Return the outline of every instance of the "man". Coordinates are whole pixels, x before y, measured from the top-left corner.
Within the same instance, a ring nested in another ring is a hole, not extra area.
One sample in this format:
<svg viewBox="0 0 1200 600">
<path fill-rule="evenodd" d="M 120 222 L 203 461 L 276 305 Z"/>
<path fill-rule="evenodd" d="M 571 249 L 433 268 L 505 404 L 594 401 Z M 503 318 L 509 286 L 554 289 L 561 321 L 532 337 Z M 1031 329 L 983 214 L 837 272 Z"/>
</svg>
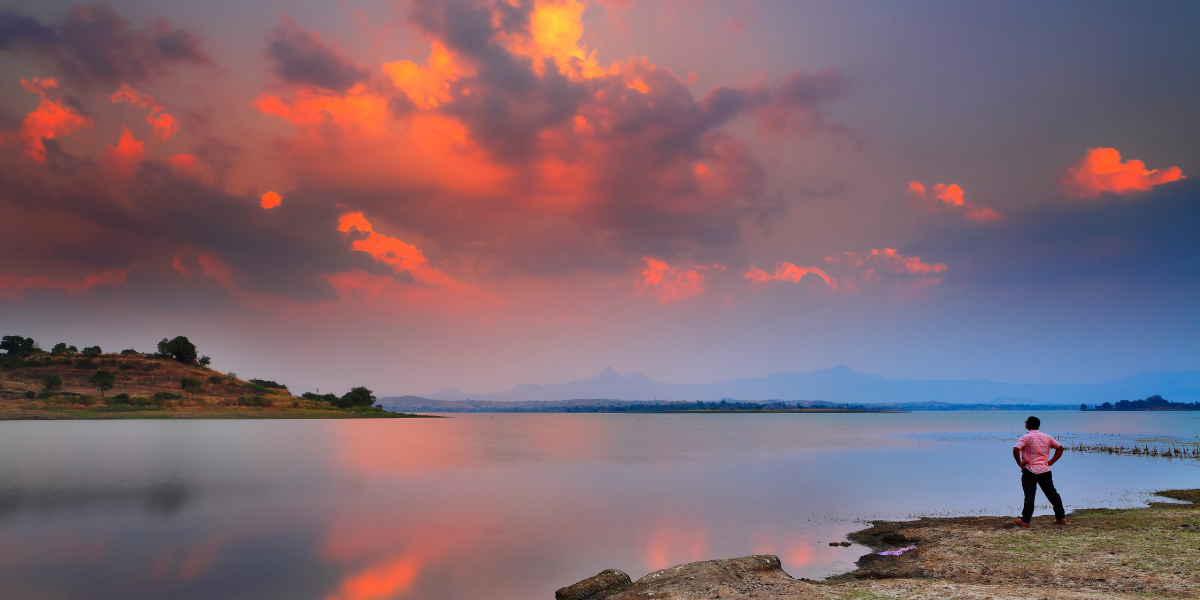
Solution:
<svg viewBox="0 0 1200 600">
<path fill-rule="evenodd" d="M 1024 424 L 1029 433 L 1022 436 L 1013 447 L 1013 456 L 1022 470 L 1022 486 L 1024 493 L 1024 504 L 1022 516 L 1012 519 L 1019 527 L 1029 527 L 1034 508 L 1034 501 L 1037 487 L 1040 486 L 1044 494 L 1053 506 L 1055 514 L 1055 523 L 1066 525 L 1065 513 L 1061 499 L 1054 486 L 1050 468 L 1063 455 L 1063 446 L 1052 437 L 1039 431 L 1040 419 L 1030 416 Z M 1054 456 L 1050 458 L 1050 448 L 1055 448 Z"/>
</svg>

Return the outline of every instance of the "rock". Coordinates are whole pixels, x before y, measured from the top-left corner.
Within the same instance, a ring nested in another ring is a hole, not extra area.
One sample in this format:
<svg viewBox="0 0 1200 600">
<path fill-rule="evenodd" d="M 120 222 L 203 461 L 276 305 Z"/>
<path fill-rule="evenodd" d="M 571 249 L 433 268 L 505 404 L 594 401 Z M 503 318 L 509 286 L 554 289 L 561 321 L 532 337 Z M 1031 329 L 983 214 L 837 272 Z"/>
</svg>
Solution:
<svg viewBox="0 0 1200 600">
<path fill-rule="evenodd" d="M 632 583 L 631 578 L 624 572 L 613 569 L 607 569 L 597 575 L 560 589 L 556 591 L 555 596 L 556 600 L 602 600 L 609 598 L 611 594 L 629 587 Z"/>
<path fill-rule="evenodd" d="M 591 578 L 558 591 L 555 600 L 574 598 L 590 600 L 682 600 L 703 597 L 739 598 L 752 597 L 775 598 L 781 600 L 796 600 L 822 597 L 820 585 L 795 579 L 783 571 L 778 557 L 771 555 L 757 555 L 740 558 L 689 563 L 650 573 L 622 589 L 596 587 L 597 591 L 584 596 L 568 596 L 564 594 L 577 589 L 591 589 L 587 584 L 597 578 Z M 615 571 L 606 571 L 599 576 Z"/>
</svg>

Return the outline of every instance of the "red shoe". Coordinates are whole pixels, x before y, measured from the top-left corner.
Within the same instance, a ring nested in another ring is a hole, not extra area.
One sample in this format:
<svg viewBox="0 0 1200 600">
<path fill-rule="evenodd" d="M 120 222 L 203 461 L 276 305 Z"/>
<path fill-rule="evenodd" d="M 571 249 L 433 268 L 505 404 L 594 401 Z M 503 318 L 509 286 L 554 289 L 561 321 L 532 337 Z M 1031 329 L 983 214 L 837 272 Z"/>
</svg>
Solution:
<svg viewBox="0 0 1200 600">
<path fill-rule="evenodd" d="M 1064 525 L 1068 524 L 1067 520 L 1064 518 L 1060 518 L 1062 519 L 1057 519 L 1056 518 L 1055 523 L 1060 525 Z"/>
<path fill-rule="evenodd" d="M 1024 522 L 1021 518 L 1017 517 L 1013 517 L 1013 522 L 1017 525 L 1021 527 L 1025 527 L 1026 528 L 1030 526 L 1030 523 Z"/>
</svg>

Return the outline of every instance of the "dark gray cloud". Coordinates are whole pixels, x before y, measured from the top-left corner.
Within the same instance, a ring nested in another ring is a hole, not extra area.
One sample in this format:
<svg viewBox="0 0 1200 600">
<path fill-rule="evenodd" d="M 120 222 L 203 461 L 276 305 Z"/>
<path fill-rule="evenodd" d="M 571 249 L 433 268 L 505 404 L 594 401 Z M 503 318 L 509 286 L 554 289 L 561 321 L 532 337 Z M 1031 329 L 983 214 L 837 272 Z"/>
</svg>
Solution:
<svg viewBox="0 0 1200 600">
<path fill-rule="evenodd" d="M 124 83 L 135 84 L 168 73 L 174 66 L 183 64 L 200 65 L 211 63 L 211 59 L 202 49 L 199 37 L 184 29 L 175 29 L 166 19 L 159 19 L 144 29 L 135 28 L 112 8 L 102 2 L 90 5 L 74 5 L 64 22 L 56 27 L 44 24 L 32 18 L 8 12 L 0 13 L 0 49 L 14 51 L 28 47 L 42 55 L 52 58 L 64 78 L 82 90 L 96 86 L 110 90 Z"/>
<path fill-rule="evenodd" d="M 287 83 L 312 86 L 341 92 L 368 80 L 370 76 L 367 70 L 354 62 L 339 47 L 324 45 L 316 33 L 301 30 L 288 21 L 269 35 L 268 54 L 275 62 L 275 72 Z"/>
</svg>

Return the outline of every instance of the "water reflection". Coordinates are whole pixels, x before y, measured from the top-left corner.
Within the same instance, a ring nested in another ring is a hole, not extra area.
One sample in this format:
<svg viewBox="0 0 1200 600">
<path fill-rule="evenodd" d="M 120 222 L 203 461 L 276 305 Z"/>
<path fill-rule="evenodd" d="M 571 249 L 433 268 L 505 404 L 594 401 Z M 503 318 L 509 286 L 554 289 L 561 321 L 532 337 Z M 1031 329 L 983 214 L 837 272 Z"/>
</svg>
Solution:
<svg viewBox="0 0 1200 600">
<path fill-rule="evenodd" d="M 0 597 L 226 598 L 360 600 L 399 598 L 550 598 L 554 589 L 611 567 L 634 575 L 694 560 L 760 553 L 778 554 L 792 575 L 814 577 L 849 568 L 864 549 L 829 547 L 866 518 L 890 518 L 930 514 L 1005 513 L 1021 501 L 1007 448 L 1023 415 L 927 413 L 914 415 L 468 415 L 438 420 L 294 422 L 226 422 L 0 423 Z M 1055 473 L 1069 508 L 1138 502 L 1140 491 L 1185 485 L 1197 474 L 1195 463 L 1069 454 Z M 1043 419 L 1062 431 L 1198 436 L 1200 420 L 1180 421 L 1177 415 L 1134 416 L 1056 413 Z"/>
</svg>

